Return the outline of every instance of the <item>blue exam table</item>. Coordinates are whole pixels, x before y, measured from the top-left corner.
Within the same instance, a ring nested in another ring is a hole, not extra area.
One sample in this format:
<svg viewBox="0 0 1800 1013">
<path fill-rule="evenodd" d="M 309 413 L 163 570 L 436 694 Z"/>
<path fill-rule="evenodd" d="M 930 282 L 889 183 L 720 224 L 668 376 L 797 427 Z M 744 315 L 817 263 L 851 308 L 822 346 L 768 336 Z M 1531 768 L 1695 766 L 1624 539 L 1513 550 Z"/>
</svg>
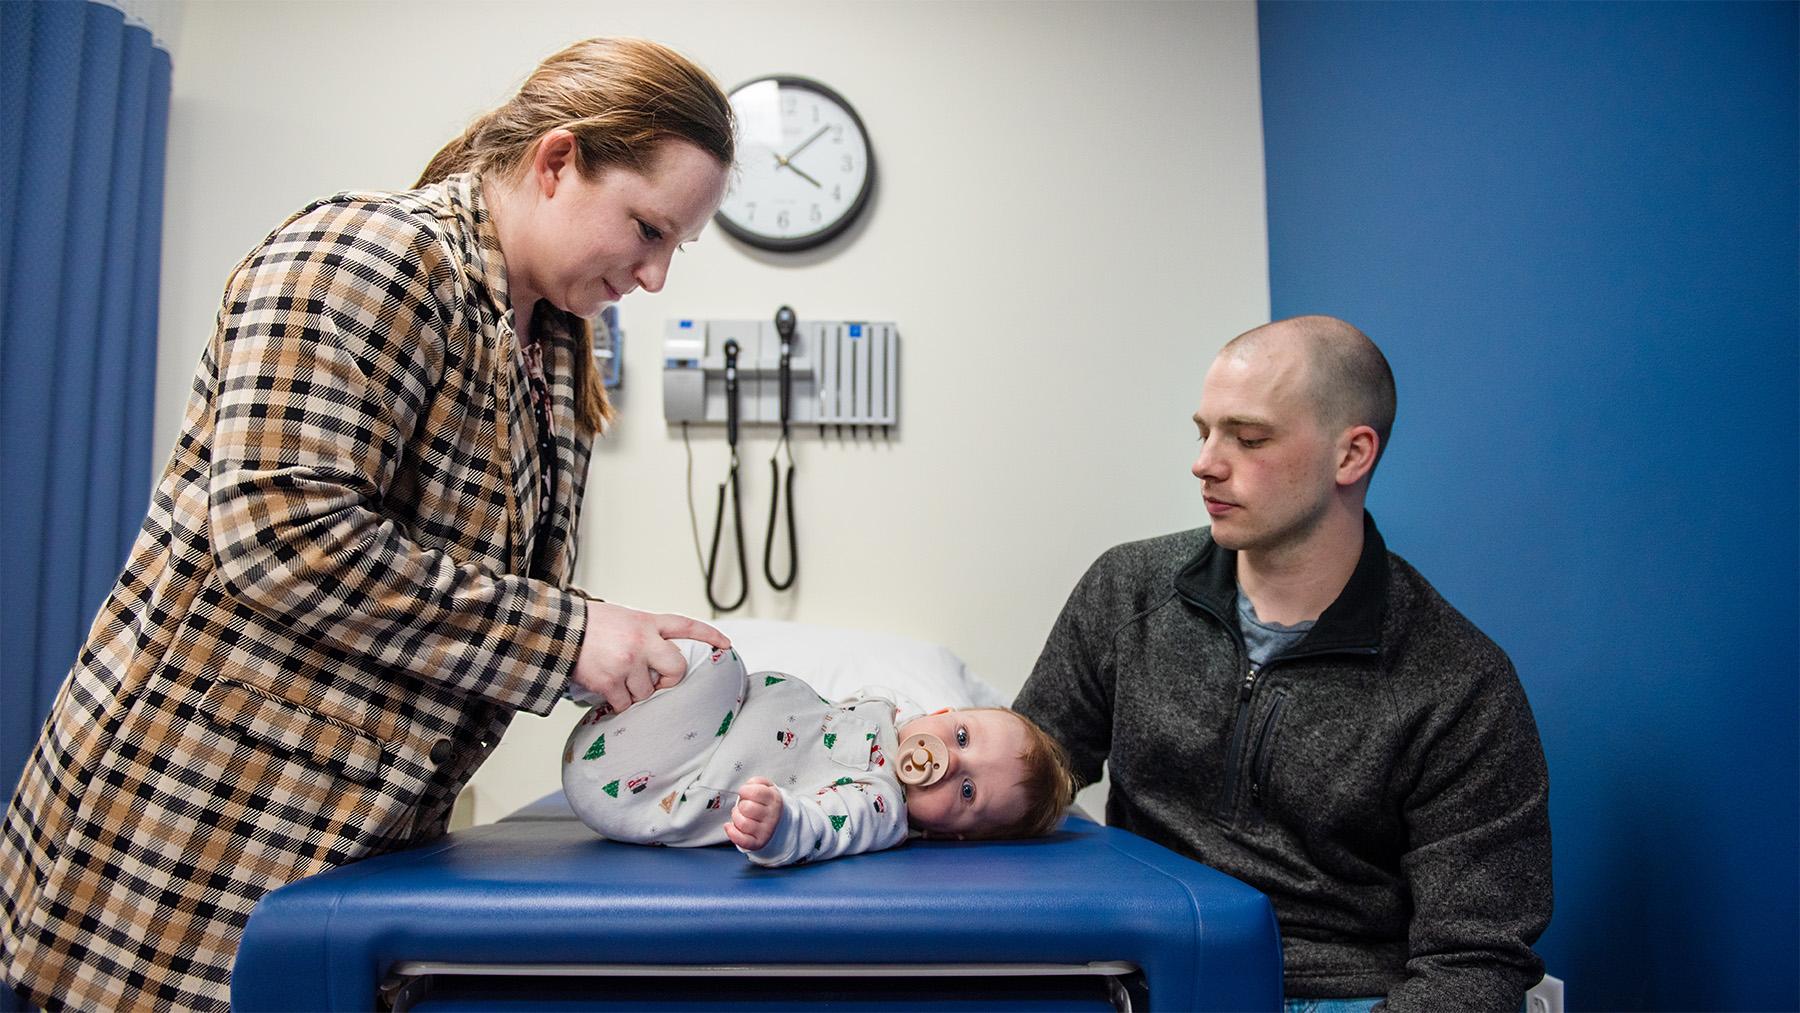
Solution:
<svg viewBox="0 0 1800 1013">
<path fill-rule="evenodd" d="M 1235 880 L 1133 835 L 1073 815 L 1049 838 L 1009 842 L 914 841 L 893 850 L 787 869 L 760 870 L 731 848 L 663 849 L 598 840 L 555 794 L 495 824 L 458 831 L 425 845 L 332 870 L 267 894 L 249 918 L 231 981 L 233 1007 L 240 1010 L 485 1009 L 1045 1009 L 1276 1010 L 1281 1000 L 1281 957 L 1275 919 L 1266 898 Z"/>
</svg>

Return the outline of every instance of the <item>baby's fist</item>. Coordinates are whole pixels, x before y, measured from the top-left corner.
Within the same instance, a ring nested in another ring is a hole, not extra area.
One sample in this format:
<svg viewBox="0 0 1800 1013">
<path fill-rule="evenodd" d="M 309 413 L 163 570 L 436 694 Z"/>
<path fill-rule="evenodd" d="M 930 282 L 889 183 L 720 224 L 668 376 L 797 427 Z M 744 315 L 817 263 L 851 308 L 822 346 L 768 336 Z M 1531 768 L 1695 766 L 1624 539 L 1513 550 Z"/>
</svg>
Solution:
<svg viewBox="0 0 1800 1013">
<path fill-rule="evenodd" d="M 753 777 L 738 788 L 739 799 L 734 807 L 731 820 L 725 828 L 728 839 L 743 851 L 757 851 L 767 846 L 773 837 L 782 816 L 782 798 L 778 789 L 767 778 Z"/>
</svg>

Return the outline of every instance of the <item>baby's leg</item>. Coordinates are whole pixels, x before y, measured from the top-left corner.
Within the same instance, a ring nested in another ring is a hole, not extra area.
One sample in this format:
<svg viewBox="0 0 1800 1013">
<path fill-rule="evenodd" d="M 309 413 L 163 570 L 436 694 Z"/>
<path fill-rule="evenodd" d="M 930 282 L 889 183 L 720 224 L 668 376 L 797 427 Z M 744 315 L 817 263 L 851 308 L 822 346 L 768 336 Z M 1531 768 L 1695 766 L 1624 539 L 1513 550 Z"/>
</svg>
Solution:
<svg viewBox="0 0 1800 1013">
<path fill-rule="evenodd" d="M 584 716 L 570 733 L 563 757 L 562 775 L 566 799 L 583 822 L 602 836 L 618 841 L 682 845 L 715 843 L 723 838 L 723 816 L 707 831 L 712 821 L 694 818 L 707 801 L 683 798 L 684 789 L 691 784 L 742 707 L 747 685 L 746 670 L 734 650 L 717 651 L 699 642 L 681 641 L 690 663 L 685 678 L 616 715 L 598 707 Z"/>
</svg>

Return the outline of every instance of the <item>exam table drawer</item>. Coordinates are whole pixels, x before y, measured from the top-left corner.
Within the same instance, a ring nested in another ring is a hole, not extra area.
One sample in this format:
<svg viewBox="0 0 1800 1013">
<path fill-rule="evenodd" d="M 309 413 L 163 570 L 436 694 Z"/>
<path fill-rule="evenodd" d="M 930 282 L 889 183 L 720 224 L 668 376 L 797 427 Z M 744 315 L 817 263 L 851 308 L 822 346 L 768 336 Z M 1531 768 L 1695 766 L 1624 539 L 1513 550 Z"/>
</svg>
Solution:
<svg viewBox="0 0 1800 1013">
<path fill-rule="evenodd" d="M 671 979 L 644 977 L 630 980 L 496 975 L 487 977 L 436 977 L 414 999 L 391 1008 L 419 1013 L 448 1013 L 452 1011 L 536 1011 L 717 1010 L 725 1008 L 746 1013 L 822 1010 L 855 1013 L 882 1011 L 983 1011 L 1028 1010 L 1043 1013 L 1085 1013 L 1118 1010 L 1103 979 L 1092 977 L 988 977 L 922 978 L 902 976 L 857 978 L 751 978 Z"/>
</svg>

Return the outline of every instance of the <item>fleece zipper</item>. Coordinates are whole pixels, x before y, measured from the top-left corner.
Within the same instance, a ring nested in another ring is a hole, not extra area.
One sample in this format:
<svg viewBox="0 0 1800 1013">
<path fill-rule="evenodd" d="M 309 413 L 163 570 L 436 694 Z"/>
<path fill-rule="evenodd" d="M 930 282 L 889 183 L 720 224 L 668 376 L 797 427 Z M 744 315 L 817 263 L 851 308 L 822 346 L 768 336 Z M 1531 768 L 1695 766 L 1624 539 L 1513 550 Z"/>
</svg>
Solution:
<svg viewBox="0 0 1800 1013">
<path fill-rule="evenodd" d="M 1248 730 L 1251 699 L 1260 669 L 1250 664 L 1239 684 L 1233 728 L 1223 778 L 1218 818 L 1229 823 L 1233 818 L 1236 808 L 1240 761 L 1243 756 Z"/>
<path fill-rule="evenodd" d="M 1253 803 L 1260 804 L 1263 780 L 1273 759 L 1265 753 L 1275 719 L 1285 705 L 1287 690 L 1278 690 L 1275 702 L 1256 738 L 1254 757 L 1246 755 L 1251 748 L 1249 731 L 1254 691 L 1262 673 L 1274 665 L 1330 655 L 1373 656 L 1380 654 L 1377 647 L 1334 647 L 1280 656 L 1259 667 L 1249 662 L 1246 642 L 1235 621 L 1229 622 L 1207 603 L 1178 591 L 1179 597 L 1208 615 L 1224 629 L 1233 640 L 1239 658 L 1244 659 L 1245 673 L 1238 683 L 1233 728 L 1223 773 L 1222 791 L 1215 817 L 1227 823 L 1234 823 L 1240 799 L 1240 772 L 1250 759 Z"/>
<path fill-rule="evenodd" d="M 1265 787 L 1273 758 L 1273 736 L 1288 697 L 1288 690 L 1278 688 L 1274 691 L 1270 708 L 1262 722 L 1251 761 L 1251 779 L 1250 788 L 1252 805 L 1262 807 Z"/>
<path fill-rule="evenodd" d="M 1378 649 L 1372 648 L 1335 648 L 1278 656 L 1259 668 L 1252 667 L 1240 685 L 1237 703 L 1237 712 L 1224 777 L 1220 818 L 1234 823 L 1240 801 L 1239 770 L 1249 768 L 1251 803 L 1261 806 L 1264 782 L 1272 762 L 1270 736 L 1289 695 L 1287 689 L 1277 689 L 1269 711 L 1265 716 L 1252 750 L 1248 735 L 1251 709 L 1251 693 L 1261 673 L 1278 664 L 1287 664 L 1304 659 L 1332 655 L 1371 656 L 1378 654 Z M 1240 648 L 1243 641 L 1238 633 Z"/>
</svg>

